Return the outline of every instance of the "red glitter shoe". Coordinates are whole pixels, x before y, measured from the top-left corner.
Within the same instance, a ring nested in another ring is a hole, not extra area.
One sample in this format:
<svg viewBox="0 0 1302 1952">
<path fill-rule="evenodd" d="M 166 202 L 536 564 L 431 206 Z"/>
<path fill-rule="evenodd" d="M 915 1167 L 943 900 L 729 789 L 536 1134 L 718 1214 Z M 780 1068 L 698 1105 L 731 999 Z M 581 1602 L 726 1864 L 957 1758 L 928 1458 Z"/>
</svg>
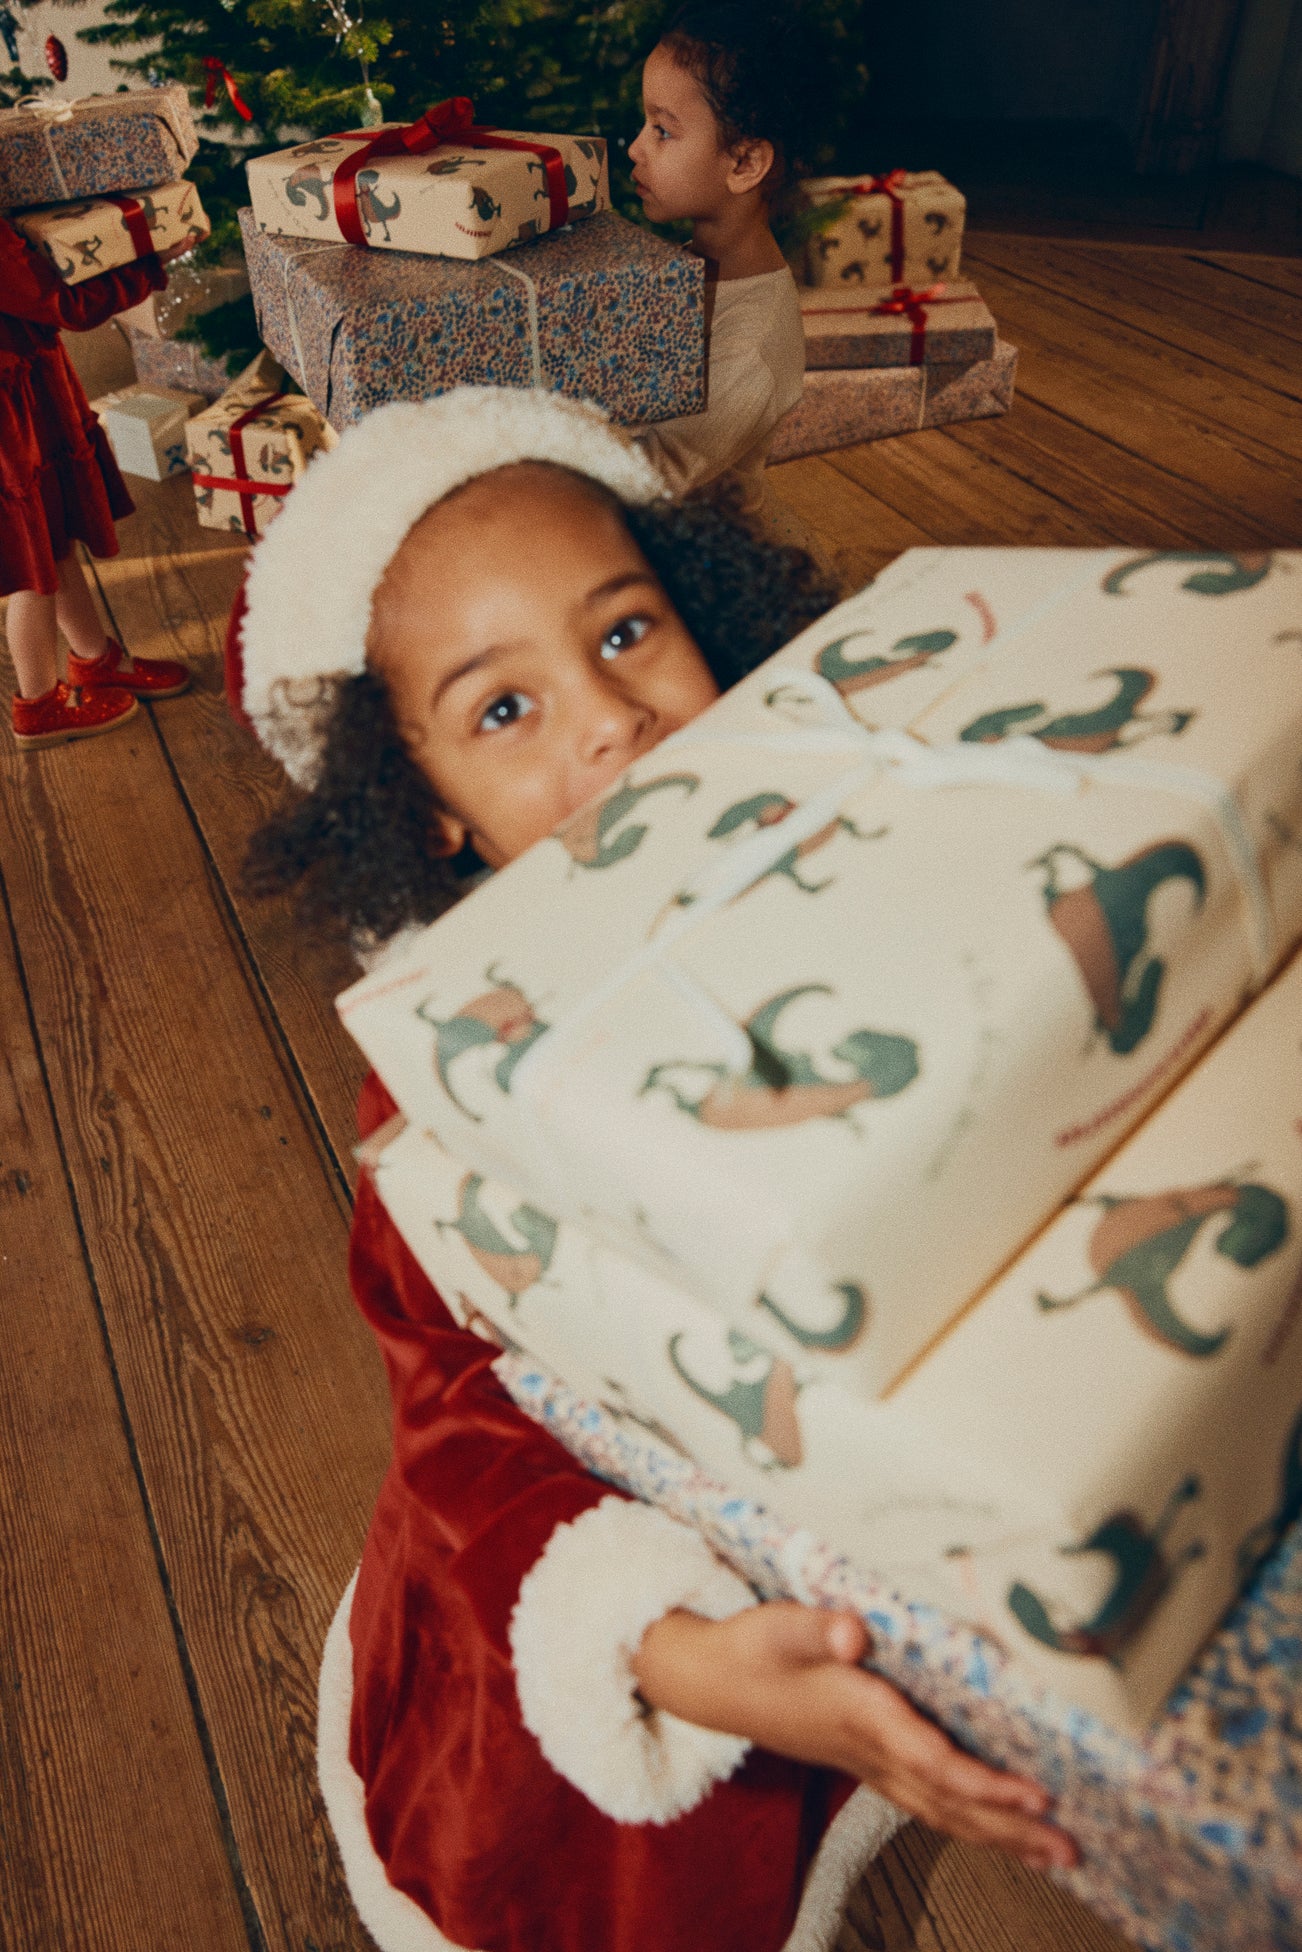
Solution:
<svg viewBox="0 0 1302 1952">
<path fill-rule="evenodd" d="M 97 660 L 83 660 L 74 655 L 69 656 L 69 684 L 88 690 L 109 687 L 125 690 L 147 699 L 170 697 L 183 692 L 190 684 L 190 672 L 184 664 L 173 660 L 138 658 L 132 660 L 129 668 L 123 668 L 126 655 L 122 646 L 115 640 L 109 639 L 105 650 Z"/>
<path fill-rule="evenodd" d="M 77 691 L 60 679 L 50 690 L 36 698 L 12 697 L 12 719 L 15 742 L 23 748 L 38 748 L 88 737 L 112 730 L 136 714 L 137 700 L 127 691 L 106 686 Z"/>
</svg>

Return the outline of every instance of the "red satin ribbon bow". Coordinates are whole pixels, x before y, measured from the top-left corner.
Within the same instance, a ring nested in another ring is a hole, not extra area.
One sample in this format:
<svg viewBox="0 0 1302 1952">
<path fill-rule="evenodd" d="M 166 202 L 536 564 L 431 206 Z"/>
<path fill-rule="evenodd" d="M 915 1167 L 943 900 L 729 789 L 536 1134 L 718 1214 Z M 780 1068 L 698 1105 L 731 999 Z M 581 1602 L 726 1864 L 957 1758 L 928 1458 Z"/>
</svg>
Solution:
<svg viewBox="0 0 1302 1952">
<path fill-rule="evenodd" d="M 232 105 L 238 115 L 247 122 L 253 120 L 253 113 L 242 98 L 232 75 L 226 65 L 215 56 L 210 55 L 203 58 L 203 66 L 205 73 L 204 109 L 211 109 L 215 101 L 217 84 L 219 79 L 223 82 Z"/>
<path fill-rule="evenodd" d="M 963 302 L 961 294 L 947 294 L 944 283 L 938 283 L 922 291 L 916 291 L 904 285 L 897 286 L 890 296 L 870 308 L 873 315 L 902 315 L 910 321 L 911 329 L 909 365 L 914 366 L 924 364 L 928 306 L 938 303 Z"/>
<path fill-rule="evenodd" d="M 854 196 L 884 194 L 891 200 L 891 238 L 890 255 L 892 278 L 898 283 L 903 277 L 905 259 L 903 190 L 907 181 L 908 172 L 901 167 L 884 174 L 873 176 L 850 187 L 847 194 Z"/>
<path fill-rule="evenodd" d="M 374 158 L 389 155 L 426 153 L 445 143 L 471 147 L 531 152 L 543 162 L 550 206 L 550 228 L 554 230 L 569 222 L 569 201 L 565 181 L 565 165 L 560 152 L 549 145 L 496 135 L 490 127 L 475 125 L 473 103 L 466 97 L 454 97 L 435 105 L 411 124 L 382 131 L 337 167 L 333 181 L 334 209 L 341 232 L 349 243 L 366 246 L 369 241 L 357 205 L 356 176 Z M 340 132 L 346 139 L 368 135 L 366 131 Z"/>
<path fill-rule="evenodd" d="M 194 472 L 192 479 L 195 486 L 217 490 L 231 490 L 239 495 L 244 532 L 251 539 L 256 539 L 258 532 L 254 523 L 254 498 L 260 496 L 283 497 L 291 491 L 292 483 L 250 482 L 244 449 L 243 430 L 250 421 L 284 397 L 286 388 L 260 398 L 233 422 L 228 432 L 234 473 L 233 479 Z"/>
<path fill-rule="evenodd" d="M 104 200 L 113 204 L 121 211 L 125 228 L 131 241 L 135 257 L 139 259 L 153 253 L 156 249 L 142 204 L 136 197 L 115 194 L 106 196 Z"/>
</svg>

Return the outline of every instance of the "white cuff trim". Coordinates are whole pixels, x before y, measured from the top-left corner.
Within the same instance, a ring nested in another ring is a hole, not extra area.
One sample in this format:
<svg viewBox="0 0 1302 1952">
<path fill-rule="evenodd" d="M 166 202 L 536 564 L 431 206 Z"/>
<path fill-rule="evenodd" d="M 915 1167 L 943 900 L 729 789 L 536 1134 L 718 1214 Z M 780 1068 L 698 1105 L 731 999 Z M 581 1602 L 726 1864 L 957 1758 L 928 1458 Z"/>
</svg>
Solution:
<svg viewBox="0 0 1302 1952">
<path fill-rule="evenodd" d="M 349 1752 L 353 1675 L 349 1620 L 357 1578 L 356 1572 L 345 1592 L 328 1633 L 322 1657 L 318 1695 L 318 1773 L 324 1804 L 339 1850 L 350 1895 L 362 1923 L 381 1952 L 465 1952 L 446 1937 L 413 1899 L 390 1883 L 384 1865 L 371 1839 L 366 1819 L 364 1785 L 351 1764 Z"/>
<path fill-rule="evenodd" d="M 746 1740 L 695 1726 L 662 1711 L 647 1711 L 637 1699 L 631 1660 L 648 1625 L 677 1607 L 722 1620 L 758 1602 L 747 1584 L 718 1560 L 697 1531 L 653 1508 L 612 1496 L 556 1530 L 524 1581 L 509 1628 L 522 1717 L 552 1768 L 583 1792 L 602 1813 L 621 1823 L 666 1823 L 694 1808 L 716 1783 L 731 1775 L 749 1750 Z"/>
</svg>

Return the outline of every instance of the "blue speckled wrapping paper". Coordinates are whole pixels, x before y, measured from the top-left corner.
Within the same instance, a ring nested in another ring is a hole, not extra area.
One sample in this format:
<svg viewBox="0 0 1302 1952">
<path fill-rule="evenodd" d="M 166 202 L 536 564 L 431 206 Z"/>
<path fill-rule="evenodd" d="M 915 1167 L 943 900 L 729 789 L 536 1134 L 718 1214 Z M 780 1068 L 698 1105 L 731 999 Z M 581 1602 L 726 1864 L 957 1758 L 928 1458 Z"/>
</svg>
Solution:
<svg viewBox="0 0 1302 1952">
<path fill-rule="evenodd" d="M 874 1665 L 976 1753 L 1040 1779 L 1055 1795 L 1057 1819 L 1080 1843 L 1084 1861 L 1060 1880 L 1110 1923 L 1153 1952 L 1302 1952 L 1302 1524 L 1293 1527 L 1142 1741 L 1126 1736 L 1027 1683 L 991 1643 L 932 1607 L 906 1603 L 803 1531 L 776 1518 L 609 1408 L 583 1399 L 524 1354 L 506 1354 L 493 1366 L 516 1401 L 596 1474 L 692 1524 L 762 1595 L 853 1607 L 874 1633 Z"/>
<path fill-rule="evenodd" d="M 181 178 L 198 147 L 187 91 L 179 82 L 155 88 L 136 88 L 121 94 L 87 97 L 73 104 L 70 120 L 52 120 L 56 97 L 47 98 L 35 112 L 17 109 L 0 112 L 0 211 L 154 187 Z"/>
<path fill-rule="evenodd" d="M 543 386 L 602 404 L 621 424 L 651 422 L 701 410 L 705 402 L 704 265 L 610 212 L 490 259 L 469 262 L 291 238 L 260 232 L 247 208 L 239 215 L 262 339 L 338 429 L 391 400 L 420 400 L 464 382 L 526 387 L 535 383 L 528 287 L 518 270 L 536 286 L 540 376 Z"/>
</svg>

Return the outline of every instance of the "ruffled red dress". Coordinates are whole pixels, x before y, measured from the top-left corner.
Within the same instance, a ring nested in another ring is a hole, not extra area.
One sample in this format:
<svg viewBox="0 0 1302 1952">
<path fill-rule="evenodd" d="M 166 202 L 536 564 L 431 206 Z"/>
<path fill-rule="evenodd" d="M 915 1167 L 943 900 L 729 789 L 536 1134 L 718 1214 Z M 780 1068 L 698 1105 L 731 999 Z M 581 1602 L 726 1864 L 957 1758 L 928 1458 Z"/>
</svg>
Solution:
<svg viewBox="0 0 1302 1952">
<path fill-rule="evenodd" d="M 155 254 L 69 287 L 46 261 L 0 217 L 0 596 L 28 590 L 51 595 L 57 591 L 56 566 L 79 539 L 98 557 L 118 553 L 114 523 L 134 507 L 108 443 L 59 338 L 60 329 L 89 330 L 166 286 L 166 274 Z"/>
<path fill-rule="evenodd" d="M 321 1684 L 322 1784 L 357 1906 L 383 1952 L 705 1952 L 779 1952 L 787 1944 L 831 1945 L 836 1922 L 806 1939 L 790 1936 L 822 1838 L 856 1786 L 847 1779 L 758 1751 L 673 1820 L 616 1821 L 555 1768 L 522 1719 L 514 1614 L 525 1581 L 559 1531 L 582 1526 L 612 1493 L 516 1407 L 491 1370 L 498 1351 L 455 1321 L 394 1227 L 364 1170 L 356 1204 L 349 1264 L 353 1293 L 385 1356 L 393 1401 L 394 1455 L 370 1528 L 358 1578 L 333 1628 Z M 562 1602 L 571 1619 L 600 1610 L 604 1583 L 621 1583 L 625 1568 L 605 1557 Z M 358 1118 L 364 1138 L 393 1115 L 393 1103 L 373 1075 L 363 1089 Z M 630 1517 L 661 1518 L 632 1503 Z"/>
</svg>

